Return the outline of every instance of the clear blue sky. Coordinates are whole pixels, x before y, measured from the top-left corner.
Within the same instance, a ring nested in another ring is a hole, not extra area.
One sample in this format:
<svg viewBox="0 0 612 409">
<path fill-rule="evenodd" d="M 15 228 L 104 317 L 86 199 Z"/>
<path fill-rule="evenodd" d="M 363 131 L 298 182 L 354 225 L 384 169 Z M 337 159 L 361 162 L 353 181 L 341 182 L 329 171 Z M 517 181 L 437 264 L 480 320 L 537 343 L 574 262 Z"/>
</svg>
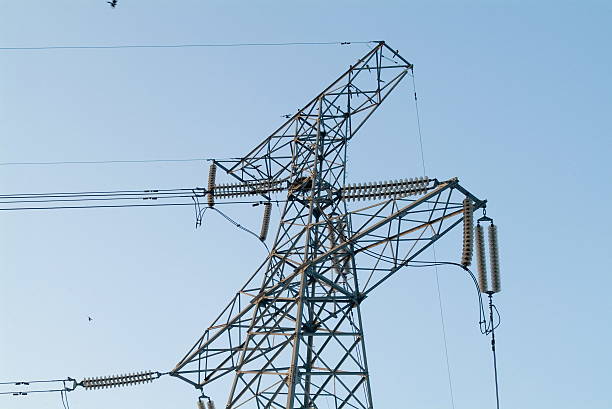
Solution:
<svg viewBox="0 0 612 409">
<path fill-rule="evenodd" d="M 605 1 L 569 2 L 474 1 L 462 2 L 233 2 L 120 0 L 114 11 L 102 0 L 0 1 L 0 46 L 83 45 L 385 40 L 415 66 L 428 175 L 442 179 L 457 176 L 470 190 L 489 200 L 489 213 L 499 224 L 503 288 L 496 301 L 503 315 L 498 339 L 502 408 L 610 409 L 612 323 L 610 220 L 612 73 L 612 7 Z M 193 208 L 172 208 L 0 213 L 0 381 L 95 376 L 149 369 L 164 371 L 172 368 L 265 255 L 261 244 L 209 213 L 202 228 L 194 230 Z M 281 115 L 294 112 L 368 49 L 365 45 L 269 48 L 0 51 L 0 162 L 215 157 L 239 156 L 247 151 L 282 122 Z M 365 328 L 376 408 L 451 408 L 433 270 L 404 271 L 363 304 Z M 202 163 L 0 167 L 0 193 L 190 187 L 205 185 L 206 165 Z M 494 401 L 489 340 L 479 334 L 473 288 L 460 270 L 442 267 L 440 275 L 456 409 L 493 408 Z M 404 81 L 350 147 L 349 182 L 417 176 L 421 173 L 411 82 Z M 77 390 L 69 395 L 72 409 L 195 407 L 196 390 L 167 376 L 150 385 L 102 391 Z M 0 398 L 0 408 L 61 408 L 59 394 Z M 439 260 L 459 260 L 460 235 L 451 233 L 438 247 Z M 261 212 L 237 208 L 231 213 L 246 225 L 258 227 Z M 213 387 L 208 390 L 222 408 L 226 391 Z"/>
</svg>

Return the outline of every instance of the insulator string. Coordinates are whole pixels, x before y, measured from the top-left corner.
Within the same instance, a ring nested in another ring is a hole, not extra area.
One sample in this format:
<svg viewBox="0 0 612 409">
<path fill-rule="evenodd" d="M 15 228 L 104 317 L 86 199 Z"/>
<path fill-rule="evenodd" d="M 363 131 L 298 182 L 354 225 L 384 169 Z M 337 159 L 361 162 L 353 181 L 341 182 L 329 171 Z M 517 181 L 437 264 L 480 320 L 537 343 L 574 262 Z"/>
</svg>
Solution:
<svg viewBox="0 0 612 409">
<path fill-rule="evenodd" d="M 216 162 L 213 161 L 210 166 L 209 170 L 208 185 L 208 189 L 207 200 L 209 208 L 214 206 L 215 183 L 216 181 L 216 173 L 217 169 Z"/>
<path fill-rule="evenodd" d="M 491 277 L 492 285 L 491 292 L 497 293 L 501 291 L 500 273 L 499 262 L 499 257 L 497 237 L 497 226 L 492 223 L 488 227 L 489 248 L 491 271 Z"/>
<path fill-rule="evenodd" d="M 82 382 L 78 383 L 86 389 L 102 389 L 116 387 L 120 387 L 151 382 L 161 376 L 160 372 L 147 371 L 131 374 L 107 376 L 103 377 L 89 378 L 85 378 Z"/>
<path fill-rule="evenodd" d="M 271 210 L 272 207 L 270 202 L 266 202 L 263 204 L 264 208 L 264 212 L 263 216 L 261 229 L 259 238 L 262 242 L 266 240 L 270 224 Z"/>
<path fill-rule="evenodd" d="M 382 181 L 364 184 L 350 184 L 340 189 L 340 194 L 343 199 L 349 201 L 356 201 L 372 199 L 402 198 L 408 196 L 412 196 L 425 194 L 429 188 L 430 180 L 426 175 L 422 177 L 406 179 L 398 181 Z"/>
<path fill-rule="evenodd" d="M 461 262 L 462 265 L 467 266 L 471 265 L 473 250 L 473 203 L 470 198 L 466 197 L 463 201 L 463 244 Z"/>
<path fill-rule="evenodd" d="M 482 225 L 479 222 L 476 227 L 476 256 L 478 276 L 479 287 L 481 293 L 486 293 L 488 290 L 487 276 L 486 261 L 485 253 L 484 232 Z"/>
</svg>

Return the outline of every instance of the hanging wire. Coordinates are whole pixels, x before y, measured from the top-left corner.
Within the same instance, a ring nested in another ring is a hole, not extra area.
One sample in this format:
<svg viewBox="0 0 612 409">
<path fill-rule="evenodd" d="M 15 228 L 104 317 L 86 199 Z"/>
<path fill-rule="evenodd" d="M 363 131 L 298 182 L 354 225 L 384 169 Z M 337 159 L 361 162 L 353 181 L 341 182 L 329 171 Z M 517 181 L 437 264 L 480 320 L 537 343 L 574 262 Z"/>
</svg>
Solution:
<svg viewBox="0 0 612 409">
<path fill-rule="evenodd" d="M 258 241 L 262 243 L 269 253 L 269 249 L 265 242 L 261 240 L 257 234 L 245 227 L 240 224 L 231 218 L 223 212 L 215 207 L 213 207 L 209 209 L 211 209 L 215 211 L 236 227 L 252 235 L 258 239 Z"/>
<path fill-rule="evenodd" d="M 478 279 L 468 267 L 458 263 L 443 261 L 413 261 L 406 263 L 406 266 L 417 268 L 428 268 L 449 265 L 459 267 L 469 275 L 475 286 L 478 303 L 479 313 L 479 320 L 478 320 L 480 331 L 483 335 L 488 335 L 499 326 L 501 319 L 500 315 L 495 304 L 493 307 L 496 319 L 487 321 L 484 304 L 478 283 Z M 356 249 L 363 254 L 376 260 L 380 259 L 395 265 L 397 260 L 393 257 L 381 254 L 377 254 L 372 251 L 359 246 L 355 246 Z M 497 322 L 494 324 L 491 322 Z"/>
<path fill-rule="evenodd" d="M 195 211 L 195 225 L 196 229 L 201 226 L 203 218 L 203 216 L 207 209 L 207 207 L 202 208 L 199 199 L 200 196 L 196 194 L 195 190 L 193 193 L 192 199 L 194 203 Z"/>
<path fill-rule="evenodd" d="M 468 273 L 474 284 L 478 300 L 479 316 L 479 326 L 481 334 L 488 335 L 498 328 L 501 322 L 501 317 L 497 307 L 493 304 L 493 309 L 494 315 L 487 320 L 487 315 L 485 309 L 485 303 L 484 303 L 476 275 L 467 267 L 461 264 L 453 262 L 429 261 L 413 261 L 407 264 L 412 267 L 430 267 L 447 265 L 459 267 Z"/>
<path fill-rule="evenodd" d="M 70 408 L 68 400 L 68 396 L 66 392 L 67 391 L 60 391 L 60 394 L 62 402 L 64 409 L 70 409 Z"/>
<path fill-rule="evenodd" d="M 487 336 L 491 334 L 491 345 L 493 357 L 494 377 L 496 404 L 496 408 L 499 409 L 500 405 L 499 396 L 499 384 L 497 364 L 496 351 L 495 330 L 501 325 L 501 316 L 496 306 L 493 302 L 493 296 L 494 292 L 490 291 L 487 292 L 489 303 L 489 318 L 487 322 L 487 318 L 478 279 L 468 267 L 459 263 L 447 262 L 418 262 L 422 265 L 418 265 L 415 267 L 428 267 L 434 265 L 452 265 L 460 267 L 470 275 L 474 284 L 479 304 L 479 327 L 482 334 Z"/>
<path fill-rule="evenodd" d="M 490 333 L 491 335 L 491 345 L 493 357 L 494 375 L 495 386 L 496 398 L 496 408 L 499 409 L 499 392 L 498 373 L 497 369 L 496 346 L 495 335 L 494 331 L 496 326 L 492 325 Z M 495 309 L 499 317 L 499 312 L 497 312 L 497 309 L 493 303 L 493 292 L 488 292 L 489 300 L 490 318 L 491 324 L 493 321 L 493 310 Z"/>
</svg>

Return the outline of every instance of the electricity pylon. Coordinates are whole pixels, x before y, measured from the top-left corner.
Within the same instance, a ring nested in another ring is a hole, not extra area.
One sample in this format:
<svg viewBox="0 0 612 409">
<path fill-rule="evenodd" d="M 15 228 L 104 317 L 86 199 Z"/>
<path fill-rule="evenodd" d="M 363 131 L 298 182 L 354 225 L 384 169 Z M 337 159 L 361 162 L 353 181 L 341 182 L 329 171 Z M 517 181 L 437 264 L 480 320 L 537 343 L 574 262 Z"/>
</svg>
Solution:
<svg viewBox="0 0 612 409">
<path fill-rule="evenodd" d="M 265 205 L 261 238 L 265 240 L 269 219 L 271 194 L 286 193 L 277 232 L 268 257 L 170 373 L 200 389 L 225 376 L 233 376 L 225 408 L 307 408 L 373 408 L 361 313 L 362 302 L 377 288 L 402 268 L 418 263 L 418 256 L 466 218 L 471 222 L 472 212 L 486 204 L 460 185 L 457 179 L 443 181 L 421 177 L 415 179 L 350 185 L 345 182 L 347 144 L 402 80 L 411 73 L 413 66 L 382 41 L 248 154 L 240 159 L 213 161 L 209 178 L 208 205 L 215 206 L 215 201 L 233 197 L 260 196 Z M 217 168 L 234 178 L 233 183 L 217 184 Z M 471 250 L 471 232 L 463 236 Z"/>
</svg>

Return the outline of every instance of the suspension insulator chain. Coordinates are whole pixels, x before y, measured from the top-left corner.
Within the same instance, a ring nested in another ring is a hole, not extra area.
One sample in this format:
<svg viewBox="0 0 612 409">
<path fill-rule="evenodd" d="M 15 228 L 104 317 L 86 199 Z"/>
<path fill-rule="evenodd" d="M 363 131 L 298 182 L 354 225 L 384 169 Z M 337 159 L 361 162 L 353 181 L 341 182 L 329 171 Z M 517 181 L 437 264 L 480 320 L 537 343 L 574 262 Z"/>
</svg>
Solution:
<svg viewBox="0 0 612 409">
<path fill-rule="evenodd" d="M 501 291 L 500 269 L 499 264 L 499 257 L 497 237 L 497 226 L 491 223 L 488 229 L 489 247 L 489 251 L 491 270 L 491 276 L 492 286 L 491 290 L 493 293 L 497 293 Z"/>
<path fill-rule="evenodd" d="M 485 250 L 484 233 L 484 229 L 479 222 L 476 227 L 476 237 L 475 235 L 476 243 L 476 258 L 478 273 L 478 280 L 479 288 L 481 293 L 486 293 L 488 289 L 486 262 Z"/>
<path fill-rule="evenodd" d="M 266 202 L 262 205 L 264 205 L 264 211 L 261 229 L 259 237 L 261 241 L 265 241 L 266 240 L 270 224 L 271 210 L 272 206 L 270 202 Z"/>
<path fill-rule="evenodd" d="M 207 198 L 209 208 L 214 206 L 214 197 L 216 177 L 216 171 L 217 167 L 215 162 L 213 160 L 213 162 L 210 166 L 209 170 L 208 187 L 208 193 Z"/>
<path fill-rule="evenodd" d="M 465 198 L 463 201 L 463 245 L 461 263 L 463 266 L 467 266 L 471 265 L 473 250 L 473 237 L 474 233 L 473 224 L 473 210 L 474 206 L 470 198 Z"/>
</svg>

